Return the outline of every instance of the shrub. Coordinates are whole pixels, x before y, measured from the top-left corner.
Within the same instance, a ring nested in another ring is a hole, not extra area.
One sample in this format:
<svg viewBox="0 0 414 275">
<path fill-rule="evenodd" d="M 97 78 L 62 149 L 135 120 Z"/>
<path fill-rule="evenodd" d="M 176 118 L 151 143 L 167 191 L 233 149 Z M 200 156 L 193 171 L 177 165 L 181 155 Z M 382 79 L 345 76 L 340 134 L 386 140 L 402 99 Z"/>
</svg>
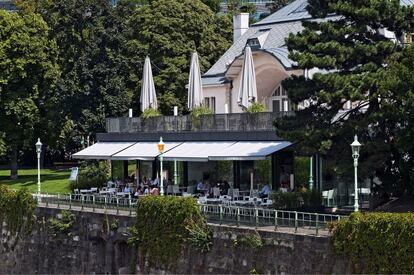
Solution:
<svg viewBox="0 0 414 275">
<path fill-rule="evenodd" d="M 145 112 L 142 112 L 141 117 L 145 119 L 148 118 L 154 117 L 158 117 L 162 115 L 157 109 L 148 108 L 143 111 Z"/>
<path fill-rule="evenodd" d="M 66 234 L 69 236 L 71 235 L 70 232 L 74 223 L 76 219 L 75 215 L 71 213 L 72 212 L 66 210 L 62 210 L 60 219 L 52 218 L 49 219 L 49 228 L 51 231 L 53 236 L 55 237 L 59 234 Z"/>
<path fill-rule="evenodd" d="M 253 102 L 251 106 L 246 109 L 246 112 L 249 113 L 255 113 L 266 112 L 266 107 L 262 103 L 254 102 Z"/>
<path fill-rule="evenodd" d="M 93 187 L 101 187 L 105 185 L 109 178 L 109 164 L 105 161 L 85 161 L 81 166 L 79 170 L 78 180 L 70 182 L 70 187 L 73 191 L 73 189 L 87 189 Z"/>
<path fill-rule="evenodd" d="M 347 255 L 350 259 L 352 266 L 354 272 L 363 273 L 373 273 L 414 274 L 414 213 L 361 213 L 357 212 L 352 214 L 349 218 L 343 219 L 338 222 L 331 224 L 332 238 L 333 246 L 336 252 Z"/>
<path fill-rule="evenodd" d="M 8 232 L 13 236 L 19 236 L 20 233 L 30 233 L 35 220 L 34 211 L 36 206 L 36 202 L 30 192 L 25 188 L 15 191 L 10 190 L 9 188 L 4 185 L 0 185 L 0 225 L 6 222 Z"/>
<path fill-rule="evenodd" d="M 191 112 L 190 116 L 193 118 L 197 118 L 203 115 L 208 115 L 212 114 L 212 113 L 211 109 L 208 108 L 203 106 L 199 106 L 201 107 L 194 108 Z"/>
<path fill-rule="evenodd" d="M 194 198 L 188 198 L 169 196 L 148 196 L 140 199 L 137 208 L 136 224 L 130 228 L 131 236 L 129 240 L 129 244 L 133 245 L 141 250 L 142 262 L 148 261 L 150 266 L 165 267 L 171 267 L 176 258 L 180 256 L 184 246 L 189 243 L 190 238 L 196 238 L 201 247 L 207 248 L 209 240 L 208 232 L 199 233 L 206 229 L 206 223 Z M 200 239 L 207 239 L 207 242 L 200 241 Z M 194 236 L 196 234 L 201 236 Z"/>
<path fill-rule="evenodd" d="M 256 250 L 262 247 L 263 247 L 263 243 L 262 239 L 260 235 L 257 231 L 254 231 L 254 233 L 250 233 L 246 234 L 238 235 L 236 240 L 235 241 L 235 245 L 239 245 L 244 246 L 251 249 Z"/>
<path fill-rule="evenodd" d="M 272 194 L 273 207 L 277 209 L 290 209 L 304 207 L 304 208 L 311 207 L 313 208 L 321 206 L 322 202 L 322 196 L 319 190 L 317 189 L 310 190 L 303 187 L 300 191 L 290 192 L 276 192 Z"/>
</svg>

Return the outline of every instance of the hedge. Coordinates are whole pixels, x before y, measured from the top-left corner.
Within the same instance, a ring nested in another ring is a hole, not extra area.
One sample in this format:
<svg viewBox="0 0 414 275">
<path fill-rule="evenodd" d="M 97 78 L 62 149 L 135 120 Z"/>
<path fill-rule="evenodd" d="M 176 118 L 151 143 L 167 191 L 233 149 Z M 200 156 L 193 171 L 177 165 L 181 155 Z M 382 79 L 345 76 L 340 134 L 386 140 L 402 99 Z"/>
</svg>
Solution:
<svg viewBox="0 0 414 275">
<path fill-rule="evenodd" d="M 364 213 L 356 212 L 348 218 L 332 224 L 331 229 L 333 235 L 332 240 L 335 251 L 349 257 L 353 272 L 362 273 L 383 273 L 414 274 L 414 213 Z"/>
<path fill-rule="evenodd" d="M 142 198 L 138 201 L 136 221 L 135 225 L 130 229 L 132 236 L 129 240 L 129 243 L 136 246 L 141 251 L 141 264 L 147 262 L 151 266 L 173 268 L 173 264 L 182 253 L 184 247 L 188 244 L 192 244 L 205 250 L 209 248 L 210 244 L 205 242 L 210 242 L 209 232 L 196 200 L 190 197 L 186 198 L 170 196 L 148 196 Z"/>
</svg>

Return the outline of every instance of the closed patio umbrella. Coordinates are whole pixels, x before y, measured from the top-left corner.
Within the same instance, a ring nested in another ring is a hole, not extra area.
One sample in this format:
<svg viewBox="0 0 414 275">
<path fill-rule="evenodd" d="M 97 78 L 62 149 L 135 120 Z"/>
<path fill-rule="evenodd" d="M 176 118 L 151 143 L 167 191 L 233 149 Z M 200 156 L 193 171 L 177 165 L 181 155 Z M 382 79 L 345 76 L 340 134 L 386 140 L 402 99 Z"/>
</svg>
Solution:
<svg viewBox="0 0 414 275">
<path fill-rule="evenodd" d="M 140 99 L 141 109 L 142 112 L 149 108 L 157 109 L 158 107 L 155 89 L 152 73 L 150 58 L 147 56 L 145 59 L 144 67 L 143 72 L 142 83 Z"/>
<path fill-rule="evenodd" d="M 241 107 L 248 108 L 253 102 L 257 100 L 257 90 L 255 72 L 253 59 L 250 47 L 246 45 L 245 51 L 242 69 L 238 97 L 238 103 Z"/>
<path fill-rule="evenodd" d="M 200 69 L 199 65 L 198 56 L 198 55 L 195 51 L 192 55 L 191 62 L 188 87 L 188 108 L 190 111 L 197 107 L 201 106 L 203 103 L 204 98 L 203 94 L 203 90 L 202 86 Z"/>
</svg>

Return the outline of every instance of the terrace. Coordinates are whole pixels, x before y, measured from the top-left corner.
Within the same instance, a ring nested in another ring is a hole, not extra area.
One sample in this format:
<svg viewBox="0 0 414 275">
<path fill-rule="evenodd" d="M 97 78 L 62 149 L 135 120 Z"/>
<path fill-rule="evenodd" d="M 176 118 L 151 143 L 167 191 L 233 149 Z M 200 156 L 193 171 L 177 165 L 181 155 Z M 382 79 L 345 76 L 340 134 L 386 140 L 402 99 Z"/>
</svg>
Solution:
<svg viewBox="0 0 414 275">
<path fill-rule="evenodd" d="M 242 113 L 222 114 L 204 115 L 196 118 L 190 115 L 176 116 L 162 116 L 150 118 L 131 117 L 111 118 L 107 118 L 106 123 L 106 127 L 107 133 L 129 133 L 180 132 L 246 132 L 269 131 L 273 131 L 274 127 L 273 123 L 275 119 L 287 116 L 291 116 L 295 112 L 265 112 L 261 113 Z"/>
</svg>

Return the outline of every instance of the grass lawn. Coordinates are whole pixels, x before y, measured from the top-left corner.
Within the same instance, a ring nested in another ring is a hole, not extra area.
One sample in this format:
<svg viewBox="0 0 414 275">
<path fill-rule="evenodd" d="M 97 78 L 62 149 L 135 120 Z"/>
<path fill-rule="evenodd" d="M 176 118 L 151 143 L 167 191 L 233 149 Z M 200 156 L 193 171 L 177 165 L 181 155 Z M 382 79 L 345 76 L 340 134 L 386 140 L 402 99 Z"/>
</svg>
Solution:
<svg viewBox="0 0 414 275">
<path fill-rule="evenodd" d="M 42 193 L 70 193 L 69 183 L 70 169 L 61 171 L 62 170 L 41 169 L 41 189 Z M 17 180 L 10 180 L 10 170 L 0 170 L 0 184 L 4 184 L 13 189 L 17 189 L 27 187 L 30 192 L 37 192 L 37 169 L 19 169 L 18 174 L 19 176 Z"/>
</svg>

